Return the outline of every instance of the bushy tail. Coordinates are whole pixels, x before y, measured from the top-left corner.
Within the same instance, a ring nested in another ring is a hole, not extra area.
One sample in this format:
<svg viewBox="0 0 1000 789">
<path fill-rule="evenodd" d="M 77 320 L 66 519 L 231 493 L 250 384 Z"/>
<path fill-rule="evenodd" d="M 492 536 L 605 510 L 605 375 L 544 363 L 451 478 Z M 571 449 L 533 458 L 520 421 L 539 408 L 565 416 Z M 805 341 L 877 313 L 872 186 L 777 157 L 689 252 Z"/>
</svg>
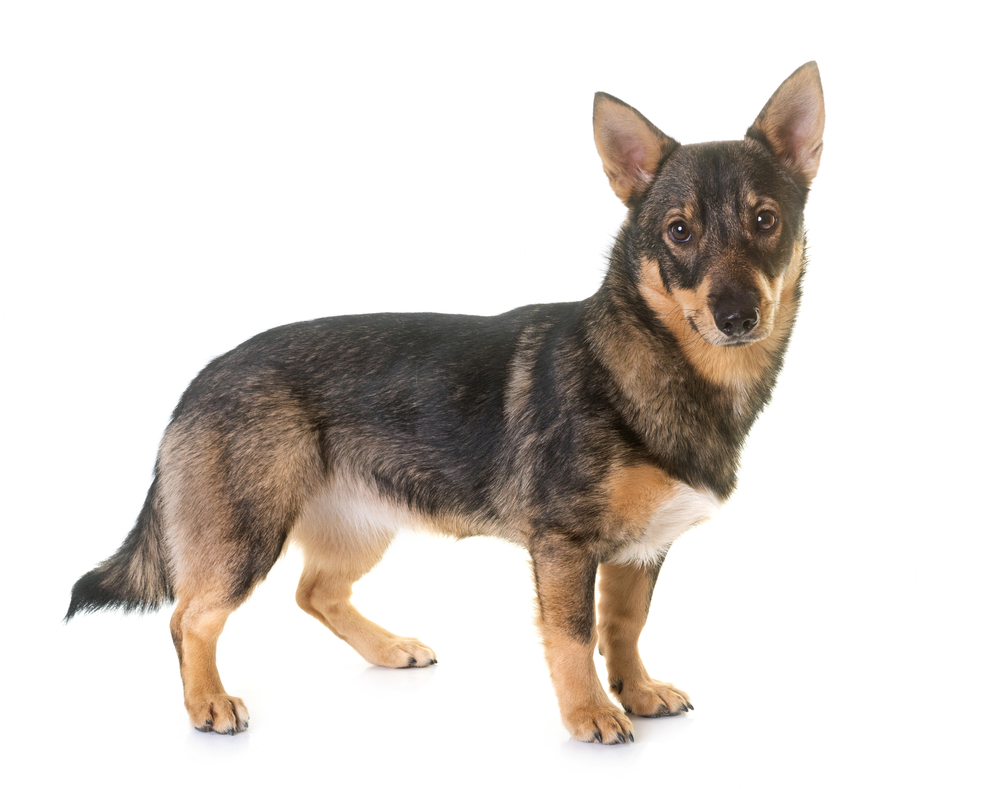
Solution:
<svg viewBox="0 0 1000 789">
<path fill-rule="evenodd" d="M 174 599 L 170 567 L 159 510 L 158 475 L 154 479 L 135 525 L 118 551 L 95 569 L 81 577 L 73 587 L 66 622 L 78 612 L 95 611 L 104 608 L 119 608 L 127 612 L 136 611 L 142 612 L 154 610 Z"/>
</svg>

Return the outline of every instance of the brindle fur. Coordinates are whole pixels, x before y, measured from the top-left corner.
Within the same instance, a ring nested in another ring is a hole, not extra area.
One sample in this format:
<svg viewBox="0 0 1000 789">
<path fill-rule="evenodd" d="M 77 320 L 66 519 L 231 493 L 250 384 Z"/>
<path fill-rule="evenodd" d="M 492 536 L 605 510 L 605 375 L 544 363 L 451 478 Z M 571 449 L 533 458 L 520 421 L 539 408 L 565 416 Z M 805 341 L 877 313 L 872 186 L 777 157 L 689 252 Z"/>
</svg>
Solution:
<svg viewBox="0 0 1000 789">
<path fill-rule="evenodd" d="M 429 527 L 457 537 L 492 534 L 527 547 L 535 570 L 541 635 L 564 722 L 577 739 L 609 743 L 632 740 L 632 724 L 601 688 L 592 657 L 598 644 L 607 662 L 611 689 L 628 712 L 646 716 L 675 715 L 692 708 L 687 694 L 647 674 L 636 648 L 663 557 L 676 536 L 705 518 L 733 492 L 743 439 L 770 396 L 796 316 L 804 261 L 803 208 L 822 148 L 823 102 L 817 67 L 807 63 L 783 83 L 741 141 L 680 146 L 627 105 L 603 93 L 595 98 L 595 140 L 613 189 L 629 208 L 600 290 L 583 302 L 527 306 L 495 317 L 423 314 L 333 317 L 264 332 L 206 366 L 183 395 L 163 438 L 149 495 L 135 526 L 118 553 L 76 582 L 68 615 L 101 608 L 150 609 L 177 599 L 171 624 L 192 725 L 228 734 L 245 729 L 250 718 L 242 701 L 225 693 L 215 665 L 215 646 L 227 617 L 263 579 L 290 539 L 300 544 L 306 558 L 297 603 L 375 664 L 400 667 L 433 665 L 435 652 L 415 639 L 400 638 L 364 618 L 350 602 L 352 584 L 377 564 L 399 527 Z M 731 305 L 744 330 L 742 336 L 719 318 Z"/>
</svg>

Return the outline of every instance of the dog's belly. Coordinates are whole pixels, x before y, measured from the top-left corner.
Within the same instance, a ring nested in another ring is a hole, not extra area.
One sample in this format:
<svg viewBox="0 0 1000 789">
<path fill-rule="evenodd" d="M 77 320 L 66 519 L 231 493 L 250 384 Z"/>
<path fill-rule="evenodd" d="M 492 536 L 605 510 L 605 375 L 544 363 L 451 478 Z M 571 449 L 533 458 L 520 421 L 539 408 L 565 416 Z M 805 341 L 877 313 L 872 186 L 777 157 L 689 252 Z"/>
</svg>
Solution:
<svg viewBox="0 0 1000 789">
<path fill-rule="evenodd" d="M 480 535 L 492 535 L 524 545 L 524 534 L 516 523 L 507 524 L 449 514 L 430 516 L 394 501 L 379 492 L 370 484 L 350 474 L 341 472 L 319 493 L 307 501 L 291 534 L 293 540 L 306 544 L 313 541 L 319 541 L 335 547 L 339 543 L 354 544 L 391 539 L 398 532 L 408 530 L 429 531 L 458 538 Z"/>
<path fill-rule="evenodd" d="M 618 550 L 608 561 L 615 563 L 652 563 L 659 559 L 679 536 L 691 528 L 708 519 L 720 509 L 720 502 L 713 493 L 696 489 L 679 481 L 662 499 L 652 513 L 640 534 Z"/>
</svg>

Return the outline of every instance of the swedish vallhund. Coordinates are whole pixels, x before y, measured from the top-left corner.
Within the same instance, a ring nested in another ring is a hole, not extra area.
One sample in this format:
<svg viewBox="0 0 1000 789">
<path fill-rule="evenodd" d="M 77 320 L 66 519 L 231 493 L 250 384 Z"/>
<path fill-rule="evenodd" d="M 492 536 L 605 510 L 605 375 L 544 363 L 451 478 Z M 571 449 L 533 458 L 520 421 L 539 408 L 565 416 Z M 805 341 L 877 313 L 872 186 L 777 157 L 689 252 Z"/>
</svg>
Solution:
<svg viewBox="0 0 1000 789">
<path fill-rule="evenodd" d="M 681 146 L 629 105 L 601 92 L 594 99 L 594 139 L 612 190 L 629 208 L 600 289 L 582 302 L 526 306 L 494 317 L 427 314 L 388 314 L 335 317 L 270 329 L 210 363 L 185 391 L 163 436 L 150 489 L 135 526 L 117 553 L 76 583 L 67 615 L 108 607 L 143 611 L 177 600 L 170 627 L 180 664 L 185 703 L 194 728 L 229 734 L 246 730 L 250 716 L 242 700 L 225 692 L 216 665 L 216 644 L 229 614 L 244 602 L 293 539 L 305 556 L 296 602 L 374 665 L 422 668 L 437 663 L 434 651 L 416 639 L 399 637 L 366 619 L 351 603 L 352 585 L 376 565 L 400 528 L 429 528 L 457 538 L 489 534 L 521 544 L 530 553 L 537 592 L 539 627 L 563 722 L 575 739 L 614 745 L 634 739 L 628 714 L 650 717 L 678 715 L 693 708 L 686 693 L 648 675 L 636 648 L 662 561 L 674 539 L 711 515 L 735 488 L 739 455 L 748 431 L 771 395 L 795 319 L 805 261 L 804 205 L 823 150 L 824 106 L 818 68 L 809 62 L 784 80 L 741 140 Z M 604 657 L 617 706 L 604 691 L 593 661 L 596 647 Z"/>
</svg>

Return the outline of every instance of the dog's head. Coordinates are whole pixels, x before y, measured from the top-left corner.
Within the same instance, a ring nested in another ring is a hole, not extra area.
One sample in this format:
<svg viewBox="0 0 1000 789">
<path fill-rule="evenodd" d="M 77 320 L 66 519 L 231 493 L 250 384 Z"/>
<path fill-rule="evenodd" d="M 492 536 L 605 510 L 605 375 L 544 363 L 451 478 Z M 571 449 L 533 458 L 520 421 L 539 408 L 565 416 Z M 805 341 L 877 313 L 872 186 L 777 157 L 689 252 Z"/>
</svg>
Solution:
<svg viewBox="0 0 1000 789">
<path fill-rule="evenodd" d="M 676 333 L 679 327 L 713 346 L 744 346 L 770 337 L 789 281 L 798 277 L 803 257 L 803 210 L 811 181 L 817 172 L 822 148 L 824 104 L 817 64 L 807 63 L 786 79 L 763 108 L 742 141 L 682 145 L 661 132 L 636 110 L 613 97 L 599 92 L 595 99 L 594 122 L 597 147 L 613 190 L 630 209 L 633 246 L 628 252 L 642 293 L 652 308 Z"/>
</svg>

